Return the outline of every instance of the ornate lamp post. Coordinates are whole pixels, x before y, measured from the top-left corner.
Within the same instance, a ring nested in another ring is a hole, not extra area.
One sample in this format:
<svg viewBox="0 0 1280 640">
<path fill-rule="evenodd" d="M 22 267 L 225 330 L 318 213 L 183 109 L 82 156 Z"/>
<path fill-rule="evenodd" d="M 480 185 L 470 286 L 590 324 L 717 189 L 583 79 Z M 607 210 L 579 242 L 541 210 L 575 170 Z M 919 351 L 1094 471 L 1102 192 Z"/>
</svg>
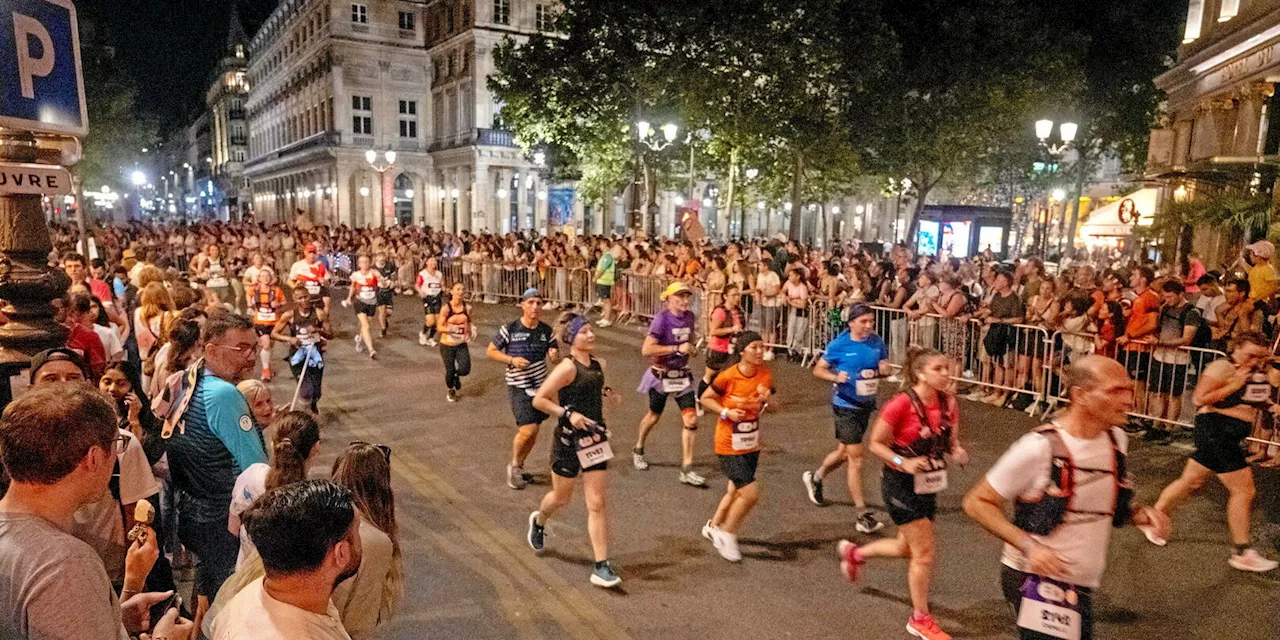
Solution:
<svg viewBox="0 0 1280 640">
<path fill-rule="evenodd" d="M 391 182 L 393 176 L 387 173 L 394 165 L 397 155 L 395 151 L 388 150 L 381 154 L 371 148 L 365 152 L 365 158 L 368 163 L 379 175 L 381 210 L 381 226 L 386 227 L 388 219 L 394 219 L 393 186 Z"/>
</svg>

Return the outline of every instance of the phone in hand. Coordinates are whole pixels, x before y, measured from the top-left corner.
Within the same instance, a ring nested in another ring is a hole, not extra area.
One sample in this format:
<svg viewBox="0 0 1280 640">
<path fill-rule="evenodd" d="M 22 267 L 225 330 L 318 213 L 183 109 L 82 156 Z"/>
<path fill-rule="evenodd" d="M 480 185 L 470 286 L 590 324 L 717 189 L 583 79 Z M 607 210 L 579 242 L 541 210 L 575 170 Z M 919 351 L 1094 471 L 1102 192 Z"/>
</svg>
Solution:
<svg viewBox="0 0 1280 640">
<path fill-rule="evenodd" d="M 154 629 L 157 624 L 164 616 L 167 611 L 172 608 L 177 608 L 179 612 L 180 617 L 189 617 L 189 612 L 184 611 L 184 602 L 176 591 L 163 601 L 152 606 L 149 611 L 150 621 L 150 628 Z"/>
</svg>

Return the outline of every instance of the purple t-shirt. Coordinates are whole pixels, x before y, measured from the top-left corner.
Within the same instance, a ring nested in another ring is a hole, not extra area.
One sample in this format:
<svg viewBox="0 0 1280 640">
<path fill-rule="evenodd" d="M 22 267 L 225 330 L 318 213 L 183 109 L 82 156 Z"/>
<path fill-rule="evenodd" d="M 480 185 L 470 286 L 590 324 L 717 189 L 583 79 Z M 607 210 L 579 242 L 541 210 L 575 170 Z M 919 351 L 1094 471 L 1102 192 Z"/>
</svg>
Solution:
<svg viewBox="0 0 1280 640">
<path fill-rule="evenodd" d="M 676 315 L 669 310 L 664 309 L 654 317 L 649 328 L 648 334 L 657 340 L 658 344 L 664 346 L 675 346 L 692 340 L 695 317 L 692 312 L 687 311 L 680 315 Z M 687 354 L 674 353 L 672 354 L 652 357 L 654 366 L 664 369 L 686 369 L 689 365 L 689 358 Z"/>
</svg>

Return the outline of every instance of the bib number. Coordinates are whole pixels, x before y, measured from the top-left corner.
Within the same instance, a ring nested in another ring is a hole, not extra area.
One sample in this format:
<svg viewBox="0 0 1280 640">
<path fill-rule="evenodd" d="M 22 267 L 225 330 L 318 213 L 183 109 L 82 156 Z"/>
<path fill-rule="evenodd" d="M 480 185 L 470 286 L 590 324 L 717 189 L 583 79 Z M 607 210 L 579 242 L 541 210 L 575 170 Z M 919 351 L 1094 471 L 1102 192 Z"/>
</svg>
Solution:
<svg viewBox="0 0 1280 640">
<path fill-rule="evenodd" d="M 855 386 L 856 395 L 866 397 L 875 396 L 878 390 L 879 378 L 863 379 L 856 379 Z"/>
<path fill-rule="evenodd" d="M 948 488 L 948 476 L 946 468 L 942 468 L 931 471 L 923 471 L 914 475 L 914 489 L 916 494 L 921 495 L 936 494 Z"/>
<path fill-rule="evenodd" d="M 686 376 L 679 378 L 664 378 L 662 381 L 662 389 L 664 393 L 679 393 L 683 392 L 689 388 L 690 382 Z"/>
<path fill-rule="evenodd" d="M 733 429 L 731 445 L 734 451 L 749 451 L 759 447 L 759 434 L 757 422 L 744 422 L 734 425 Z"/>
<path fill-rule="evenodd" d="M 375 303 L 377 299 L 376 289 L 374 287 L 366 286 L 362 286 L 357 296 L 360 301 L 367 304 Z"/>
<path fill-rule="evenodd" d="M 321 287 L 318 282 L 310 281 L 306 281 L 304 285 L 309 294 L 314 295 L 319 295 L 321 291 Z"/>
<path fill-rule="evenodd" d="M 276 321 L 276 314 L 273 308 L 263 307 L 258 310 L 257 314 L 259 322 L 272 322 Z"/>
<path fill-rule="evenodd" d="M 1029 576 L 1021 589 L 1023 596 L 1020 603 L 1017 623 L 1018 627 L 1064 640 L 1081 640 L 1081 615 L 1079 611 L 1079 597 L 1075 587 L 1040 576 Z"/>
<path fill-rule="evenodd" d="M 604 463 L 613 458 L 613 453 L 609 442 L 603 430 L 597 431 L 593 430 L 589 432 L 579 432 L 576 444 L 576 452 L 580 465 L 584 469 Z"/>
<path fill-rule="evenodd" d="M 309 329 L 303 328 L 298 328 L 297 337 L 302 345 L 315 345 L 318 341 L 317 337 L 313 335 Z"/>
<path fill-rule="evenodd" d="M 1250 383 L 1245 385 L 1245 391 L 1243 395 L 1243 401 L 1251 403 L 1264 402 L 1269 399 L 1271 390 L 1270 385 L 1265 383 Z"/>
</svg>

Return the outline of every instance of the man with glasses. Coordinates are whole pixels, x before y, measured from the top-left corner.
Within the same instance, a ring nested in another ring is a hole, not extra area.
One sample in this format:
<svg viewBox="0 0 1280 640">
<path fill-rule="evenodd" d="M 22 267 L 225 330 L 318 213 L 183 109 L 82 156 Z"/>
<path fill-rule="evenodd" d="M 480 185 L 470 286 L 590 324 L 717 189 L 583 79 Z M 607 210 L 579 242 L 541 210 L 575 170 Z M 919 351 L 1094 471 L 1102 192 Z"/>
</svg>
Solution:
<svg viewBox="0 0 1280 640">
<path fill-rule="evenodd" d="M 548 375 L 547 358 L 555 358 L 556 344 L 552 328 L 538 319 L 543 301 L 537 289 L 531 288 L 524 292 L 520 305 L 522 313 L 520 318 L 502 326 L 488 347 L 486 353 L 489 358 L 505 364 L 511 405 L 518 429 L 513 441 L 511 457 L 506 473 L 508 487 L 521 490 L 532 478 L 523 472 L 523 465 L 535 444 L 540 425 L 548 416 L 534 408 L 532 402 L 536 391 Z"/>
<path fill-rule="evenodd" d="M 240 540 L 228 531 L 227 523 L 232 493 L 237 476 L 252 464 L 268 462 L 260 429 L 254 423 L 249 406 L 234 385 L 252 376 L 260 344 L 250 319 L 231 311 L 211 314 L 202 329 L 203 353 L 192 397 L 181 420 L 169 420 L 179 424 L 170 437 L 167 448 L 172 483 L 178 495 L 178 533 L 183 545 L 197 556 L 196 591 L 198 596 L 197 623 L 222 584 L 234 572 Z"/>
</svg>

